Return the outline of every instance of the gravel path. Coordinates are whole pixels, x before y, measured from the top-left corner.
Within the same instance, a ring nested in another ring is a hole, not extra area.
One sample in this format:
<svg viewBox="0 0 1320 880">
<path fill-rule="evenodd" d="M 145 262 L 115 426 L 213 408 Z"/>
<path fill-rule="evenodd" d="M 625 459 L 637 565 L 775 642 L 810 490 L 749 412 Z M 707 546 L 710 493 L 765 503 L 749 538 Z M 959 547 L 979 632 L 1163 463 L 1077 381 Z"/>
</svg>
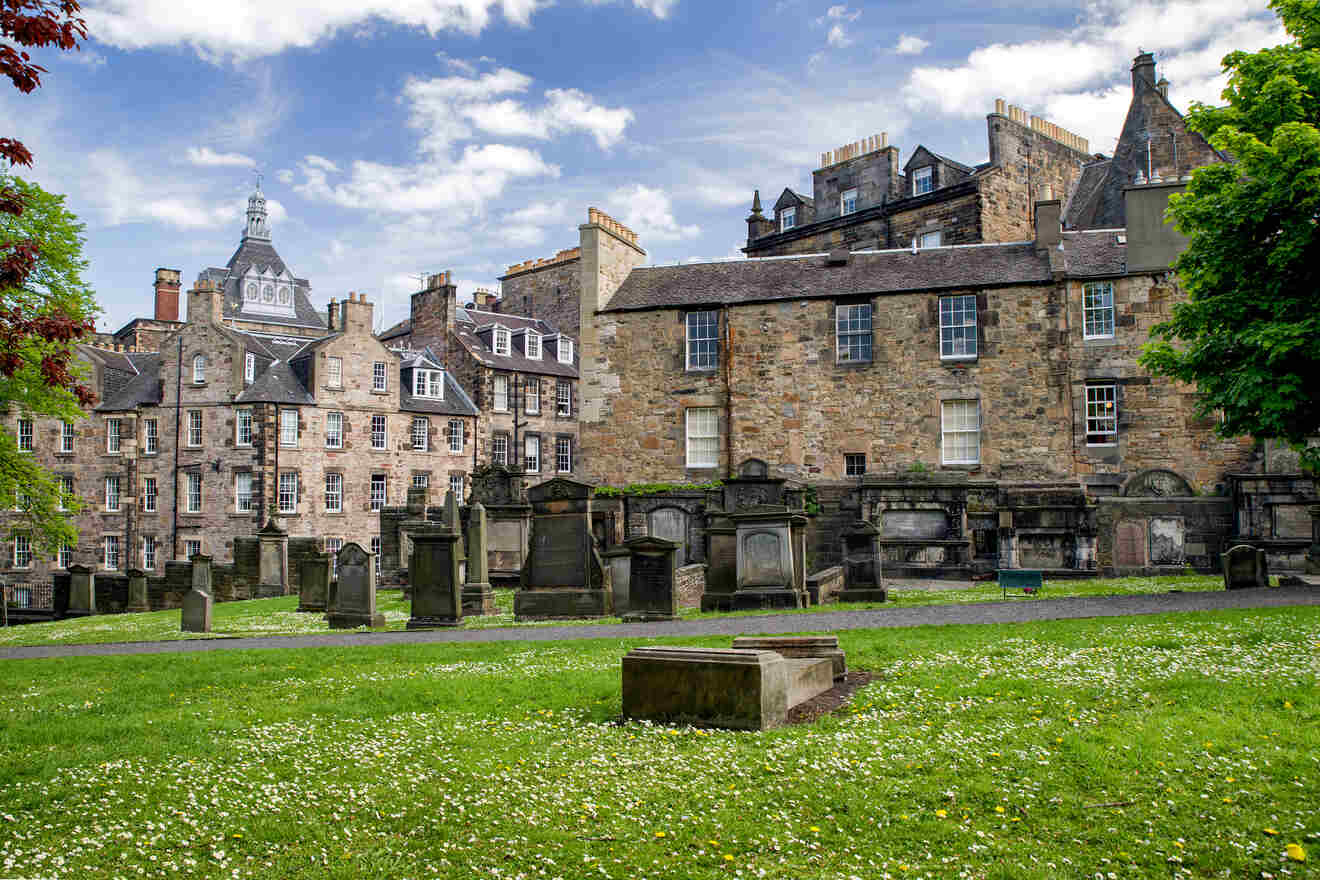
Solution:
<svg viewBox="0 0 1320 880">
<path fill-rule="evenodd" d="M 192 652 L 470 642 L 536 641 L 681 636 L 776 634 L 933 625 L 1010 623 L 1044 620 L 1108 617 L 1245 608 L 1320 605 L 1320 588 L 1307 586 L 1229 591 L 1168 593 L 1149 595 L 1017 600 L 959 605 L 900 607 L 867 610 L 745 616 L 640 624 L 594 625 L 568 624 L 552 626 L 465 630 L 327 633 L 315 635 L 107 644 L 0 648 L 0 659 L 32 659 L 61 657 L 181 653 Z"/>
</svg>

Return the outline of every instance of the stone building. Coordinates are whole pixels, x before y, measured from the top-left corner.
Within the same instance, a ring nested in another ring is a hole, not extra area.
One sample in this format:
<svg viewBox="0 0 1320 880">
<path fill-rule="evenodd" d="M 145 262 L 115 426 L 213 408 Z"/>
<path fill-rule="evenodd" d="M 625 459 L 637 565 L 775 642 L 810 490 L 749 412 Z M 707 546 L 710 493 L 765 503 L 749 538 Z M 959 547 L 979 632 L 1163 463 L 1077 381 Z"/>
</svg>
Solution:
<svg viewBox="0 0 1320 880">
<path fill-rule="evenodd" d="M 576 339 L 543 319 L 507 313 L 503 307 L 512 304 L 507 296 L 497 303 L 482 297 L 482 305 L 495 305 L 500 311 L 486 311 L 475 302 L 467 307 L 458 307 L 456 288 L 447 272 L 430 276 L 426 288 L 412 296 L 410 317 L 379 335 L 381 342 L 395 349 L 426 347 L 444 361 L 462 388 L 469 389 L 478 411 L 473 466 L 480 462 L 524 469 L 530 481 L 577 473 L 579 392 Z M 579 308 L 574 291 L 573 309 Z"/>
</svg>

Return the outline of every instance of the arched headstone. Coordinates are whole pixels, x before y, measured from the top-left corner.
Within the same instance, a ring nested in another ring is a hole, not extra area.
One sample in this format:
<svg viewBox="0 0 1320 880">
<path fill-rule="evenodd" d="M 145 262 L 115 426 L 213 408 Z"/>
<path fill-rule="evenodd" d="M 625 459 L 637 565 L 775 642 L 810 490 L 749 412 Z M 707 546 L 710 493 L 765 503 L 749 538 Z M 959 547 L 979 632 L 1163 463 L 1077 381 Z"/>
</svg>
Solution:
<svg viewBox="0 0 1320 880">
<path fill-rule="evenodd" d="M 648 534 L 653 537 L 675 542 L 680 545 L 676 554 L 676 565 L 680 567 L 687 563 L 687 538 L 688 514 L 684 510 L 674 507 L 662 507 L 648 513 Z"/>
<path fill-rule="evenodd" d="M 1138 473 L 1127 481 L 1122 488 L 1121 495 L 1129 497 L 1188 497 L 1196 494 L 1187 480 L 1174 471 L 1160 468 L 1148 470 Z"/>
</svg>

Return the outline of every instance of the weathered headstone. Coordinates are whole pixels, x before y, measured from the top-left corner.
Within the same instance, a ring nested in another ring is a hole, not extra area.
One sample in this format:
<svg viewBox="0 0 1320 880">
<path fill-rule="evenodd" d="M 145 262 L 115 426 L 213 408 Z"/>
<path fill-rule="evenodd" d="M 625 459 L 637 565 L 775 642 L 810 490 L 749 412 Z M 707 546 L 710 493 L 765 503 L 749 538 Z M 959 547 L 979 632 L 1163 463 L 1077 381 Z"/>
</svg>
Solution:
<svg viewBox="0 0 1320 880">
<path fill-rule="evenodd" d="M 70 578 L 70 589 L 67 616 L 74 617 L 90 616 L 97 614 L 95 587 L 95 575 L 93 569 L 87 566 L 75 563 L 67 568 Z"/>
<path fill-rule="evenodd" d="M 856 602 L 885 601 L 888 596 L 883 584 L 879 543 L 879 530 L 870 522 L 858 521 L 842 534 L 843 553 L 844 587 L 837 597 L 840 602 Z"/>
<path fill-rule="evenodd" d="M 1150 559 L 1152 565 L 1181 565 L 1185 562 L 1184 549 L 1184 521 L 1182 517 L 1152 517 L 1149 525 Z"/>
<path fill-rule="evenodd" d="M 515 598 L 515 615 L 520 618 L 563 618 L 608 616 L 612 607 L 609 574 L 596 550 L 591 530 L 591 499 L 594 486 L 563 478 L 555 478 L 527 490 L 533 513 L 531 547 L 522 571 L 520 586 Z"/>
<path fill-rule="evenodd" d="M 300 601 L 296 611 L 301 612 L 323 613 L 327 611 L 331 576 L 331 556 L 327 553 L 314 553 L 303 558 L 299 564 L 300 586 Z"/>
<path fill-rule="evenodd" d="M 458 582 L 459 586 L 466 582 L 466 572 L 467 562 L 463 537 L 463 526 L 459 504 L 459 500 L 455 493 L 452 489 L 446 492 L 444 508 L 444 522 L 449 529 L 460 537 L 459 543 L 455 551 L 459 566 L 460 578 Z"/>
<path fill-rule="evenodd" d="M 289 582 L 287 561 L 288 553 L 288 534 L 272 519 L 258 531 L 259 547 L 259 581 L 255 591 L 258 598 L 268 598 L 287 594 Z"/>
<path fill-rule="evenodd" d="M 1307 554 L 1305 565 L 1306 572 L 1313 575 L 1320 574 L 1320 505 L 1311 505 L 1306 508 L 1311 519 L 1312 531 L 1312 542 Z"/>
<path fill-rule="evenodd" d="M 361 626 L 379 628 L 385 625 L 384 617 L 376 611 L 376 590 L 374 556 L 355 542 L 349 542 L 340 549 L 337 556 L 338 586 L 333 605 L 326 617 L 331 629 L 355 628 Z"/>
<path fill-rule="evenodd" d="M 1118 523 L 1115 532 L 1114 563 L 1117 568 L 1142 568 L 1146 566 L 1147 528 L 1144 522 L 1127 520 Z"/>
<path fill-rule="evenodd" d="M 484 505 L 474 499 L 469 509 L 467 536 L 467 571 L 462 593 L 463 614 L 468 615 L 483 615 L 495 613 L 494 594 L 489 580 L 488 553 L 488 525 Z"/>
<path fill-rule="evenodd" d="M 786 508 L 766 505 L 733 516 L 737 531 L 737 590 L 734 597 L 734 608 L 802 607 L 805 584 L 801 593 L 797 588 L 797 564 L 794 558 L 793 520 L 802 518 L 790 514 Z"/>
<path fill-rule="evenodd" d="M 642 536 L 624 542 L 630 553 L 628 603 L 625 608 L 616 610 L 624 620 L 635 621 L 674 620 L 678 615 L 678 598 L 675 580 L 677 554 L 682 546 L 676 542 L 650 536 Z"/>
<path fill-rule="evenodd" d="M 1227 590 L 1248 588 L 1269 587 L 1268 567 L 1265 551 L 1248 545 L 1236 545 L 1221 555 L 1225 586 Z"/>
<path fill-rule="evenodd" d="M 730 518 L 721 513 L 714 513 L 710 518 L 706 532 L 708 543 L 709 560 L 706 576 L 706 590 L 702 597 L 701 611 L 732 610 L 734 595 L 737 589 L 737 530 Z"/>
<path fill-rule="evenodd" d="M 213 598 L 212 593 L 212 557 L 195 553 L 190 559 L 191 567 L 191 588 L 184 596 L 182 602 L 181 631 L 188 632 L 208 633 L 212 631 Z"/>
<path fill-rule="evenodd" d="M 409 567 L 409 582 L 411 586 L 411 616 L 407 624 L 409 630 L 462 626 L 462 584 L 459 569 L 461 535 L 444 525 L 416 529 L 413 533 L 413 551 Z"/>
<path fill-rule="evenodd" d="M 481 503 L 486 509 L 488 527 L 487 548 L 487 579 L 494 585 L 516 586 L 520 583 L 522 570 L 528 553 L 531 525 L 532 508 L 528 502 L 522 472 L 494 464 L 476 468 L 472 473 L 470 499 Z"/>
<path fill-rule="evenodd" d="M 127 571 L 128 583 L 128 601 L 126 611 L 131 612 L 145 612 L 150 610 L 150 605 L 146 572 L 140 569 L 131 569 Z"/>
<path fill-rule="evenodd" d="M 609 567 L 612 587 L 612 603 L 616 613 L 620 613 L 629 607 L 629 602 L 631 553 L 625 545 L 620 544 L 600 553 L 604 563 Z"/>
</svg>

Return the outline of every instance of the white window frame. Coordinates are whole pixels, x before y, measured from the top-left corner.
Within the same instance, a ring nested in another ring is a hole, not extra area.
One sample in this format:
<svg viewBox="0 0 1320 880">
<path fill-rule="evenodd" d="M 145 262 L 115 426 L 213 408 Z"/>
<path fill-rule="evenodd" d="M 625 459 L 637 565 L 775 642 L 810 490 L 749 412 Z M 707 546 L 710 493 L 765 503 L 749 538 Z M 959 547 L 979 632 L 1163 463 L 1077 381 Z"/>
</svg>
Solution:
<svg viewBox="0 0 1320 880">
<path fill-rule="evenodd" d="M 980 402 L 978 398 L 945 400 L 941 401 L 941 459 L 943 465 L 980 465 Z M 966 444 L 953 443 L 954 438 L 964 437 L 968 435 L 974 435 L 974 451 L 971 457 L 954 455 L 954 447 L 960 445 L 966 448 Z M 970 403 L 971 412 L 970 427 L 967 417 L 967 407 Z"/>
<path fill-rule="evenodd" d="M 873 316 L 872 303 L 836 304 L 836 363 L 870 363 L 873 359 Z M 861 351 L 864 347 L 866 356 L 861 356 Z M 865 328 L 862 327 L 864 313 Z M 857 356 L 853 355 L 857 348 Z"/>
<path fill-rule="evenodd" d="M 69 421 L 61 421 L 61 428 L 59 453 L 74 453 L 75 432 L 73 423 Z"/>
<path fill-rule="evenodd" d="M 1083 285 L 1083 321 L 1084 339 L 1106 339 L 1115 337 L 1116 315 L 1114 299 L 1114 282 L 1091 282 Z"/>
<path fill-rule="evenodd" d="M 58 568 L 67 569 L 73 564 L 73 553 L 75 548 L 66 542 L 62 542 L 57 551 L 56 558 L 56 565 Z"/>
<path fill-rule="evenodd" d="M 278 476 L 277 504 L 279 514 L 297 514 L 297 508 L 299 476 L 297 472 L 281 472 Z"/>
<path fill-rule="evenodd" d="M 192 360 L 192 384 L 196 385 L 201 384 L 205 384 L 206 378 L 206 357 L 202 354 L 196 354 Z"/>
<path fill-rule="evenodd" d="M 253 475 L 251 471 L 239 471 L 234 473 L 234 481 L 235 513 L 251 513 L 254 509 Z M 246 492 L 243 491 L 243 483 L 246 483 Z"/>
<path fill-rule="evenodd" d="M 33 556 L 31 536 L 25 533 L 16 533 L 14 537 L 13 560 L 13 567 L 19 569 L 28 569 L 32 567 Z"/>
<path fill-rule="evenodd" d="M 371 511 L 378 511 L 386 505 L 388 498 L 388 480 L 386 474 L 371 474 L 369 480 L 369 502 Z"/>
<path fill-rule="evenodd" d="M 524 345 L 525 353 L 525 357 L 531 360 L 541 360 L 542 356 L 542 338 L 540 334 L 530 330 L 525 333 Z"/>
<path fill-rule="evenodd" d="M 492 347 L 493 353 L 499 356 L 509 356 L 511 349 L 510 340 L 511 334 L 507 328 L 496 326 L 493 331 L 492 342 Z"/>
<path fill-rule="evenodd" d="M 68 508 L 65 502 L 65 496 L 70 496 L 74 495 L 74 476 L 66 474 L 57 475 L 60 495 L 57 499 L 57 509 L 61 511 L 67 510 Z"/>
<path fill-rule="evenodd" d="M 555 437 L 555 447 L 556 473 L 572 473 L 572 441 L 570 437 L 561 437 Z"/>
<path fill-rule="evenodd" d="M 343 449 L 343 413 L 338 411 L 329 411 L 326 416 L 325 439 L 325 448 L 330 449 Z"/>
<path fill-rule="evenodd" d="M 574 361 L 574 343 L 572 339 L 560 336 L 557 343 L 557 356 L 560 363 L 571 365 Z"/>
<path fill-rule="evenodd" d="M 283 448 L 297 448 L 299 441 L 299 412 L 295 409 L 280 409 L 279 414 L 279 445 Z"/>
<path fill-rule="evenodd" d="M 388 392 L 388 372 L 386 362 L 373 362 L 372 367 L 372 390 L 375 392 Z"/>
<path fill-rule="evenodd" d="M 934 187 L 933 166 L 925 166 L 921 168 L 914 169 L 912 181 L 912 196 L 933 192 Z"/>
<path fill-rule="evenodd" d="M 147 571 L 153 571 L 156 567 L 156 541 L 154 536 L 142 536 L 141 542 L 142 568 Z"/>
<path fill-rule="evenodd" d="M 939 298 L 940 356 L 942 360 L 950 361 L 965 360 L 976 360 L 978 356 L 977 338 L 978 322 L 977 299 L 976 294 L 944 296 Z"/>
<path fill-rule="evenodd" d="M 918 249 L 924 249 L 937 248 L 942 246 L 942 230 L 934 230 L 920 233 L 918 240 Z"/>
<path fill-rule="evenodd" d="M 188 422 L 186 427 L 185 446 L 189 448 L 200 448 L 203 444 L 203 416 L 201 410 L 187 410 L 187 418 Z"/>
<path fill-rule="evenodd" d="M 411 433 L 412 449 L 415 451 L 429 451 L 429 433 L 430 423 L 428 418 L 424 417 L 413 417 L 411 421 Z"/>
<path fill-rule="evenodd" d="M 251 447 L 253 439 L 253 412 L 251 408 L 240 408 L 235 411 L 235 445 L 239 447 Z"/>
<path fill-rule="evenodd" d="M 244 382 L 250 384 L 255 380 L 255 354 L 251 352 L 246 352 L 244 362 Z"/>
<path fill-rule="evenodd" d="M 120 566 L 120 544 L 118 535 L 107 535 L 103 537 L 103 552 L 102 563 L 105 570 L 118 570 Z"/>
<path fill-rule="evenodd" d="M 568 380 L 557 380 L 556 387 L 556 415 L 560 417 L 571 417 L 572 413 L 572 385 Z"/>
<path fill-rule="evenodd" d="M 184 542 L 184 556 L 185 560 L 189 560 L 195 555 L 202 555 L 203 548 L 201 539 L 186 539 Z"/>
<path fill-rule="evenodd" d="M 508 459 L 509 435 L 502 432 L 496 432 L 492 437 L 492 463 L 507 467 L 508 465 Z"/>
<path fill-rule="evenodd" d="M 451 454 L 460 454 L 463 452 L 465 443 L 465 426 L 462 420 L 458 419 L 450 419 L 447 424 L 447 431 L 448 449 Z"/>
<path fill-rule="evenodd" d="M 342 387 L 343 383 L 342 358 L 337 356 L 327 356 L 327 387 L 337 389 Z"/>
<path fill-rule="evenodd" d="M 343 546 L 343 538 L 328 536 L 324 538 L 325 550 L 330 559 L 332 565 L 331 572 L 331 577 L 337 577 L 338 573 L 338 555 Z"/>
<path fill-rule="evenodd" d="M 158 427 L 158 423 L 156 419 L 146 419 L 144 422 L 144 454 L 150 455 L 154 455 L 158 453 L 158 444 L 159 438 Z"/>
<path fill-rule="evenodd" d="M 324 499 L 324 508 L 326 513 L 343 513 L 343 474 L 336 472 L 327 472 L 325 476 Z"/>
<path fill-rule="evenodd" d="M 106 421 L 106 450 L 108 454 L 120 454 L 122 446 L 122 423 L 120 418 L 108 418 Z"/>
<path fill-rule="evenodd" d="M 715 371 L 719 365 L 719 316 L 717 311 L 711 310 L 689 311 L 685 317 L 685 339 L 686 371 Z"/>
<path fill-rule="evenodd" d="M 370 551 L 373 555 L 375 572 L 379 580 L 382 571 L 381 564 L 381 540 L 380 536 L 373 536 L 370 540 Z"/>
<path fill-rule="evenodd" d="M 866 457 L 864 453 L 844 453 L 845 465 L 845 469 L 844 473 L 845 477 L 852 477 L 861 476 L 866 473 Z M 855 466 L 856 464 L 860 464 L 860 471 Z"/>
<path fill-rule="evenodd" d="M 388 449 L 388 420 L 386 416 L 382 415 L 372 415 L 370 425 L 371 448 L 374 450 L 384 450 Z"/>
<path fill-rule="evenodd" d="M 454 493 L 456 500 L 461 504 L 464 497 L 465 483 L 463 474 L 451 474 L 449 477 L 449 490 Z"/>
<path fill-rule="evenodd" d="M 413 372 L 413 397 L 444 400 L 444 371 L 416 368 Z"/>
<path fill-rule="evenodd" d="M 689 468 L 716 468 L 719 463 L 719 418 L 718 409 L 714 407 L 690 407 L 685 410 L 685 465 Z"/>
<path fill-rule="evenodd" d="M 158 491 L 157 478 L 154 476 L 144 476 L 143 481 L 143 511 L 147 513 L 152 513 L 157 512 L 159 495 Z"/>
<path fill-rule="evenodd" d="M 858 188 L 852 187 L 840 193 L 840 215 L 844 216 L 857 212 Z"/>
<path fill-rule="evenodd" d="M 492 409 L 496 412 L 509 412 L 509 376 L 505 374 L 497 374 L 493 376 L 492 399 Z"/>
<path fill-rule="evenodd" d="M 202 513 L 203 492 L 202 494 L 203 482 L 202 473 L 195 471 L 190 471 L 185 474 L 185 513 Z"/>
<path fill-rule="evenodd" d="M 540 473 L 541 452 L 540 434 L 527 434 L 524 438 L 524 470 L 529 473 Z"/>
<path fill-rule="evenodd" d="M 412 488 L 420 488 L 424 489 L 429 488 L 429 484 L 430 472 L 420 472 L 412 474 Z"/>
<path fill-rule="evenodd" d="M 119 512 L 121 508 L 121 475 L 106 475 L 104 485 L 104 509 L 108 512 Z"/>
<path fill-rule="evenodd" d="M 1117 445 L 1118 435 L 1118 416 L 1117 383 L 1087 383 L 1085 395 L 1085 417 L 1086 443 L 1087 447 L 1112 447 Z M 1107 438 L 1093 442 L 1092 436 Z"/>
<path fill-rule="evenodd" d="M 16 432 L 18 452 L 32 452 L 34 448 L 34 424 L 32 419 L 28 418 L 19 418 L 17 422 Z"/>
<path fill-rule="evenodd" d="M 796 226 L 796 206 L 791 206 L 781 210 L 780 215 L 780 232 L 788 231 Z"/>
<path fill-rule="evenodd" d="M 541 410 L 540 401 L 540 382 L 538 377 L 525 377 L 523 381 L 524 401 L 524 411 L 528 414 L 539 414 Z"/>
</svg>

